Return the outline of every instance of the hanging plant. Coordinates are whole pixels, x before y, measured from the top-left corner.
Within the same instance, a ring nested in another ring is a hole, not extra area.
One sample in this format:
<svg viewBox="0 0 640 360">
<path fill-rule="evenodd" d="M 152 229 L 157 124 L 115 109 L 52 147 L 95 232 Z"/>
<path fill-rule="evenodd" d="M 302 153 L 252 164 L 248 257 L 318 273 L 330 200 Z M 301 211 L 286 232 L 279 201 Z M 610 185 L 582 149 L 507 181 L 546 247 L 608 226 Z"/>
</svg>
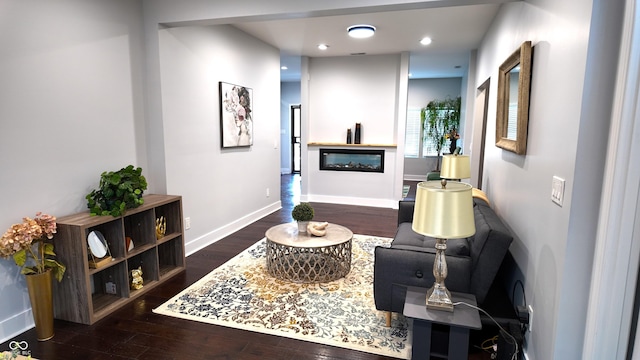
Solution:
<svg viewBox="0 0 640 360">
<path fill-rule="evenodd" d="M 117 217 L 125 214 L 126 210 L 138 207 L 144 203 L 142 196 L 147 187 L 146 179 L 142 174 L 142 170 L 140 167 L 134 168 L 132 164 L 115 172 L 103 172 L 101 175 L 99 189 L 94 190 L 86 196 L 88 203 L 87 205 L 92 216 L 100 215 L 104 216 L 109 215 Z"/>
</svg>

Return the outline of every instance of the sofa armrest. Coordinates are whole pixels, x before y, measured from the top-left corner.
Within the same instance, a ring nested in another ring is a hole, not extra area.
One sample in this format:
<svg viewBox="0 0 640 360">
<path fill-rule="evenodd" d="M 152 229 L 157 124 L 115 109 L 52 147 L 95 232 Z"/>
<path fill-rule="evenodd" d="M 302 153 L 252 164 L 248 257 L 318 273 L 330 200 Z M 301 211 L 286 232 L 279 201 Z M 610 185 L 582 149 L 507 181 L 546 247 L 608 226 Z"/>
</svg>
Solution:
<svg viewBox="0 0 640 360">
<path fill-rule="evenodd" d="M 399 201 L 398 216 L 398 225 L 404 222 L 413 223 L 413 216 L 415 204 L 415 201 L 404 200 Z"/>
<path fill-rule="evenodd" d="M 471 256 L 473 260 L 473 269 L 471 275 L 471 292 L 475 294 L 478 304 L 483 304 L 484 300 L 505 257 L 513 240 L 512 235 L 495 213 L 489 206 L 477 205 L 474 212 L 476 227 L 476 232 L 473 243 L 471 245 Z"/>
<path fill-rule="evenodd" d="M 471 275 L 472 283 L 471 292 L 476 294 L 478 304 L 483 304 L 490 288 L 495 278 L 513 239 L 510 234 L 496 231 L 493 231 L 492 237 L 486 242 L 481 254 L 478 258 L 474 269 Z"/>
<path fill-rule="evenodd" d="M 384 311 L 402 312 L 404 305 L 404 298 L 407 286 L 430 288 L 435 280 L 433 274 L 433 265 L 435 254 L 433 249 L 418 250 L 376 247 L 374 265 L 374 296 L 376 309 Z M 469 292 L 470 286 L 471 258 L 464 256 L 447 256 L 448 278 L 444 281 L 449 291 Z"/>
</svg>

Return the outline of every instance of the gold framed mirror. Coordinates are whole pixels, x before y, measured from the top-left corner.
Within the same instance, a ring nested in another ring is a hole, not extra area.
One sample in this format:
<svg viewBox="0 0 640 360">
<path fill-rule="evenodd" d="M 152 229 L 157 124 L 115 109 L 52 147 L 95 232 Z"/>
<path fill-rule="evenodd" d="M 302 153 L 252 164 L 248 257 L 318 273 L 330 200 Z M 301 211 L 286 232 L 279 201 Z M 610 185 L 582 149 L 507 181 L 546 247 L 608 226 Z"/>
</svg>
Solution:
<svg viewBox="0 0 640 360">
<path fill-rule="evenodd" d="M 523 156 L 526 152 L 529 103 L 531 76 L 532 50 L 531 41 L 526 41 L 512 54 L 503 62 L 499 69 L 497 113 L 496 120 L 496 146 Z"/>
</svg>

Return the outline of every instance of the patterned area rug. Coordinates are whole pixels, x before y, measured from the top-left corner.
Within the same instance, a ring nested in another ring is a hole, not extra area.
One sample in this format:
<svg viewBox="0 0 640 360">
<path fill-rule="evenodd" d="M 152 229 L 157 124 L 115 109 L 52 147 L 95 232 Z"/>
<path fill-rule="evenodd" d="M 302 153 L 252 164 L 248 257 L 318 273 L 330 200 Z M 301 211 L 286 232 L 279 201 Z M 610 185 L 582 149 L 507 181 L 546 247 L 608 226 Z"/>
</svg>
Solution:
<svg viewBox="0 0 640 360">
<path fill-rule="evenodd" d="M 322 284 L 299 284 L 277 280 L 266 272 L 265 243 L 263 239 L 210 273 L 153 311 L 159 314 L 251 331 L 270 334 L 409 360 L 411 352 L 410 337 L 407 322 L 399 315 L 390 328 L 385 327 L 384 314 L 375 309 L 373 297 L 373 263 L 375 246 L 389 246 L 391 239 L 354 234 L 352 245 L 352 263 L 350 272 L 344 279 Z"/>
</svg>

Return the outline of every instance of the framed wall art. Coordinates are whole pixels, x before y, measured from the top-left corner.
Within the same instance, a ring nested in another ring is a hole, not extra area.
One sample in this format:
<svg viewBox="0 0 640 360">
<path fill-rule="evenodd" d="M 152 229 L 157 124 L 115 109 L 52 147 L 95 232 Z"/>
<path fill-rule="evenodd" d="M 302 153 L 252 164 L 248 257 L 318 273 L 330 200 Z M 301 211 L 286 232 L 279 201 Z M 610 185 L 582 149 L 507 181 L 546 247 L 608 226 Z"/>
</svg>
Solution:
<svg viewBox="0 0 640 360">
<path fill-rule="evenodd" d="M 247 87 L 223 82 L 219 82 L 220 110 L 221 148 L 248 147 L 253 145 L 253 129 L 252 110 L 253 90 Z"/>
<path fill-rule="evenodd" d="M 525 155 L 526 151 L 530 89 L 531 84 L 532 46 L 530 41 L 525 41 L 513 54 L 509 56 L 499 68 L 498 87 L 498 97 L 496 123 L 496 146 L 520 155 Z"/>
</svg>

